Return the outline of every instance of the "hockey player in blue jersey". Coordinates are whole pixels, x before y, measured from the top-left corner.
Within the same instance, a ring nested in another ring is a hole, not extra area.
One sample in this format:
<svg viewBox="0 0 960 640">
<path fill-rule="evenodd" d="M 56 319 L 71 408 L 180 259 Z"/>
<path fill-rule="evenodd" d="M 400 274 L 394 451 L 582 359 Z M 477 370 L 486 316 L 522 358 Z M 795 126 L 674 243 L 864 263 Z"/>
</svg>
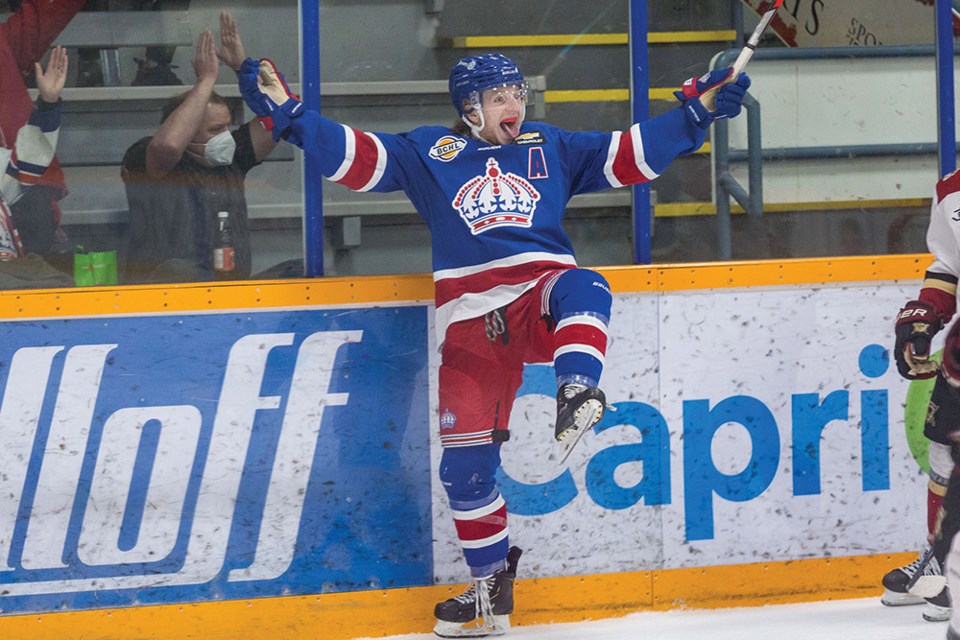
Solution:
<svg viewBox="0 0 960 640">
<path fill-rule="evenodd" d="M 678 93 L 680 107 L 622 132 L 570 132 L 541 122 L 525 122 L 526 83 L 516 63 L 501 54 L 485 54 L 462 58 L 450 72 L 449 91 L 459 117 L 454 127 L 426 126 L 404 134 L 365 133 L 337 123 L 303 107 L 269 60 L 247 60 L 238 72 L 241 92 L 252 111 L 273 121 L 273 135 L 297 145 L 318 162 L 324 177 L 358 191 L 404 191 L 431 230 L 438 344 L 442 346 L 439 376 L 439 433 L 443 449 L 440 471 L 472 582 L 464 594 L 436 605 L 436 634 L 446 637 L 501 634 L 509 627 L 519 549 L 508 544 L 507 507 L 495 481 L 502 443 L 509 440 L 508 421 L 525 363 L 554 362 L 558 384 L 555 435 L 564 459 L 583 434 L 601 419 L 607 402 L 599 386 L 605 355 L 612 298 L 607 281 L 593 270 L 578 268 L 570 241 L 561 225 L 567 201 L 574 195 L 653 180 L 679 155 L 692 153 L 702 145 L 708 125 L 717 118 L 737 116 L 750 81 L 744 74 L 734 80 L 731 69 L 717 70 L 687 81 Z M 715 111 L 705 109 L 699 96 L 715 90 Z"/>
</svg>

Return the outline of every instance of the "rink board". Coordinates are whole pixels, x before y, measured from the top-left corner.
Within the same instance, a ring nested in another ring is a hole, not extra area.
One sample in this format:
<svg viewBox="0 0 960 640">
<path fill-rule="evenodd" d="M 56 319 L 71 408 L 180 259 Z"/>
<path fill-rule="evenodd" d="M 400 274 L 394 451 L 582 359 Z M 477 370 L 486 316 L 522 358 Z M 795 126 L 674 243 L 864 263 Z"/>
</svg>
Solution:
<svg viewBox="0 0 960 640">
<path fill-rule="evenodd" d="M 428 630 L 433 601 L 459 589 L 465 572 L 436 475 L 436 356 L 429 276 L 0 293 L 0 379 L 4 380 L 0 492 L 0 632 L 10 637 L 139 638 L 226 638 L 250 633 L 292 638 L 309 631 L 334 639 Z M 907 389 L 886 356 L 893 314 L 915 291 L 929 256 L 891 257 L 603 269 L 616 294 L 603 388 L 614 407 L 563 466 L 556 464 L 547 427 L 553 420 L 552 368 L 528 366 L 515 408 L 500 482 L 511 509 L 511 539 L 525 548 L 515 623 L 573 620 L 655 608 L 728 606 L 870 595 L 885 569 L 908 558 L 924 531 L 924 478 L 901 425 Z"/>
</svg>

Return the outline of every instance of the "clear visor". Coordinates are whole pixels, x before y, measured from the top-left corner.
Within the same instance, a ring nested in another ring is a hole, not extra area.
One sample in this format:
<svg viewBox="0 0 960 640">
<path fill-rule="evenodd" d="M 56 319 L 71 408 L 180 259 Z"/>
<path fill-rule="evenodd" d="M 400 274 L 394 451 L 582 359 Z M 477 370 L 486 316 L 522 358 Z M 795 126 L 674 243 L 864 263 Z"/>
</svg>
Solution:
<svg viewBox="0 0 960 640">
<path fill-rule="evenodd" d="M 518 101 L 524 105 L 528 105 L 528 99 L 529 87 L 525 80 L 522 84 L 507 84 L 486 89 L 479 94 L 476 92 L 471 93 L 468 106 L 465 103 L 464 112 L 469 113 L 476 109 L 479 110 L 484 106 L 490 107 L 509 104 L 512 101 Z"/>
<path fill-rule="evenodd" d="M 528 90 L 528 84 L 525 82 L 521 84 L 516 84 L 504 85 L 487 89 L 482 92 L 481 98 L 484 106 L 496 106 L 506 104 L 512 101 L 520 102 L 525 105 L 527 104 Z"/>
</svg>

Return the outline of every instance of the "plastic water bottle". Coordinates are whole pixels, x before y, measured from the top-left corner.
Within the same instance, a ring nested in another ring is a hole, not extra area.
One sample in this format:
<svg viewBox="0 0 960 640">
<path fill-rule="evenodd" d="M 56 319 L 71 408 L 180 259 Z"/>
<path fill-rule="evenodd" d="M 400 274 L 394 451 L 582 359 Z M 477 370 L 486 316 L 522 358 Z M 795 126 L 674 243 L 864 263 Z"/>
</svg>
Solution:
<svg viewBox="0 0 960 640">
<path fill-rule="evenodd" d="M 234 250 L 229 215 L 229 211 L 220 211 L 217 215 L 217 226 L 213 252 L 213 267 L 214 271 L 219 278 L 229 278 L 234 271 L 235 267 Z"/>
</svg>

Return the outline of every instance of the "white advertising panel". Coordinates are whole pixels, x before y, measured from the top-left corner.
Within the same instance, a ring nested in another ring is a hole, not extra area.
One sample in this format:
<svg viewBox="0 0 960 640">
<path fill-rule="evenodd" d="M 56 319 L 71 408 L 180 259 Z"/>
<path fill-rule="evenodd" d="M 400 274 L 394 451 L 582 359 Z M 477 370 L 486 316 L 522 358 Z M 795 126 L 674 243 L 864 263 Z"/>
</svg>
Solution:
<svg viewBox="0 0 960 640">
<path fill-rule="evenodd" d="M 511 417 L 511 440 L 503 446 L 501 485 L 510 513 L 511 543 L 523 547 L 525 576 L 573 575 L 884 553 L 918 548 L 925 534 L 925 475 L 909 450 L 902 422 L 907 386 L 889 358 L 894 313 L 917 289 L 911 284 L 733 289 L 617 295 L 602 387 L 614 409 L 579 444 L 567 462 L 559 465 L 552 433 L 555 411 L 553 370 L 549 365 L 529 365 Z M 463 580 L 465 572 L 441 485 L 434 479 L 435 528 L 434 563 L 438 582 Z M 433 435 L 434 470 L 441 450 Z"/>
</svg>

